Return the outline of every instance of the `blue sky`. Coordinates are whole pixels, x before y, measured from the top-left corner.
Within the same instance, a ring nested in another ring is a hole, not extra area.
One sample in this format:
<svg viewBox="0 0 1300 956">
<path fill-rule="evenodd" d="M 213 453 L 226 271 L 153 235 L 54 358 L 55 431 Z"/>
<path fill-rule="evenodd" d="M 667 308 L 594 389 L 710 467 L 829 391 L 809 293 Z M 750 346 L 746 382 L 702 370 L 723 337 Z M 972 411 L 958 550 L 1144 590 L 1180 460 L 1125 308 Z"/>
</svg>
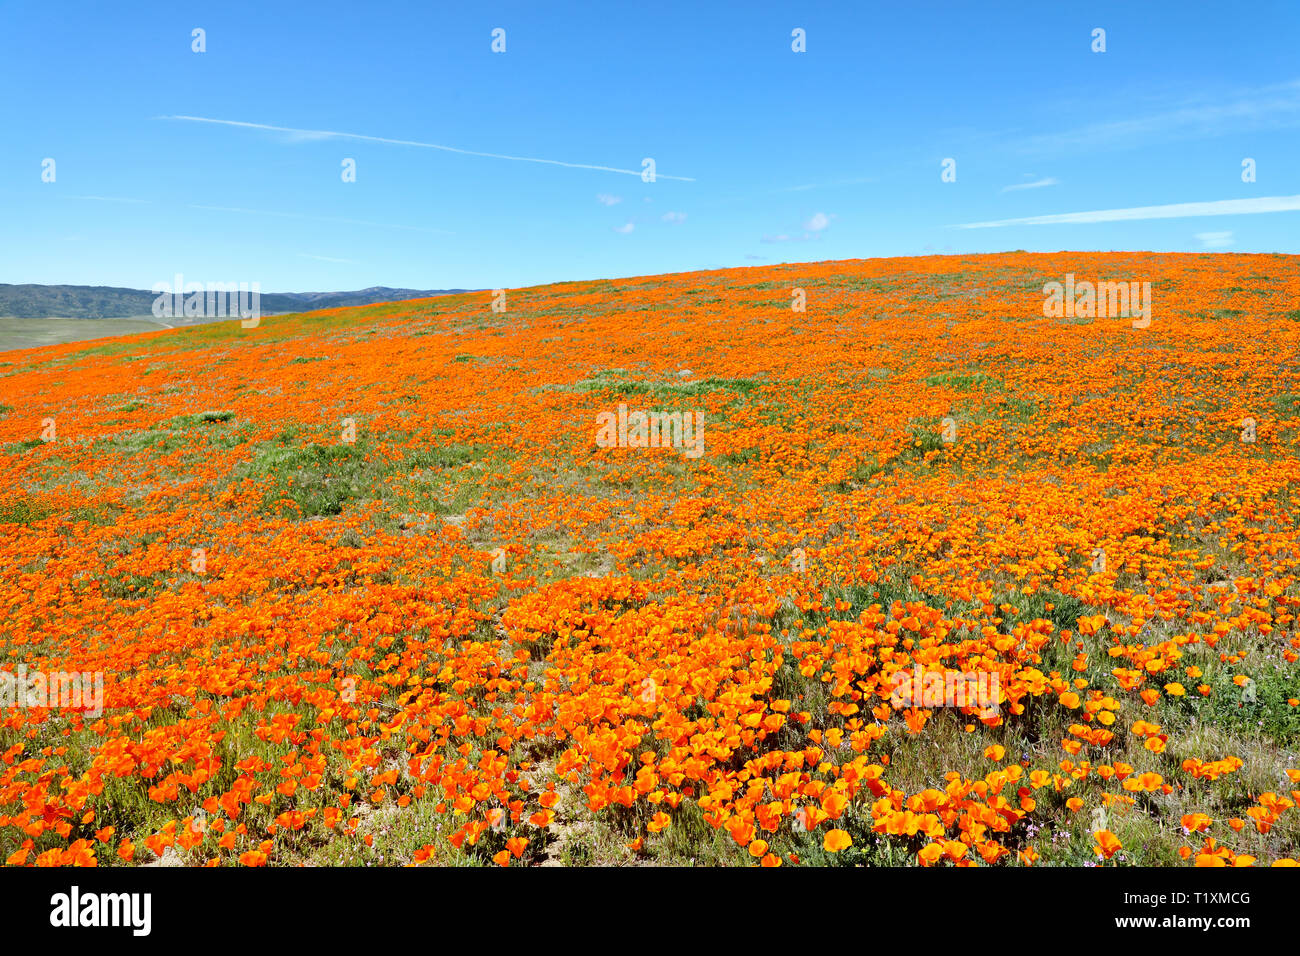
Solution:
<svg viewBox="0 0 1300 956">
<path fill-rule="evenodd" d="M 315 2 L 308 13 L 280 3 L 70 3 L 0 2 L 0 281 L 150 286 L 179 274 L 198 282 L 257 281 L 264 292 L 353 289 L 369 286 L 486 288 L 781 262 L 1020 249 L 1300 252 L 1300 3 L 1224 3 L 626 3 L 554 4 Z M 506 30 L 506 53 L 492 53 L 492 29 Z M 659 179 L 642 182 L 644 157 L 654 157 Z M 206 53 L 192 52 L 192 29 L 206 31 Z M 806 53 L 791 51 L 794 28 L 806 30 Z M 956 182 L 940 181 L 945 158 L 956 159 Z M 1106 53 L 1092 52 L 1094 28 L 1106 30 Z M 1245 157 L 1256 162 L 1256 182 L 1241 181 Z M 356 182 L 342 182 L 342 162 L 356 161 Z M 41 182 L 44 159 L 55 160 L 55 182 Z"/>
</svg>

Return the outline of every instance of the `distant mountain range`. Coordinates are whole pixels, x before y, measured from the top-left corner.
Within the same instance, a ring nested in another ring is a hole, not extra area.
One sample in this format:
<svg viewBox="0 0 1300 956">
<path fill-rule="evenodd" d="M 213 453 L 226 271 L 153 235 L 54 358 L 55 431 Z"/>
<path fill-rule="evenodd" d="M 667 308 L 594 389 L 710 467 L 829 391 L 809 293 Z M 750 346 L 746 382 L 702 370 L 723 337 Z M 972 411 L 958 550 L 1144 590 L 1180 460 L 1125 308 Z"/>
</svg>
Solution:
<svg viewBox="0 0 1300 956">
<path fill-rule="evenodd" d="M 0 284 L 0 315 L 22 318 L 40 318 L 57 317 L 82 319 L 121 318 L 150 314 L 158 294 L 150 291 L 114 287 L 66 285 Z M 473 291 L 464 289 L 424 290 L 372 287 L 352 292 L 263 293 L 260 297 L 261 314 L 270 315 L 422 298 Z"/>
</svg>

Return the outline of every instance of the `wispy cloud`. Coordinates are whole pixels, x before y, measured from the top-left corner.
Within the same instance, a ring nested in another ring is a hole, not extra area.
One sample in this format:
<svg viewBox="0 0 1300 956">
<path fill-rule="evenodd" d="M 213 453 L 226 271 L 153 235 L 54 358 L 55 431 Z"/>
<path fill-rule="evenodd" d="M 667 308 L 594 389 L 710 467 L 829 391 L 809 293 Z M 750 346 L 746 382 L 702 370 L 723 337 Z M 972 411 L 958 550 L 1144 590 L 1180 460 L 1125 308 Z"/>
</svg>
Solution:
<svg viewBox="0 0 1300 956">
<path fill-rule="evenodd" d="M 1185 203 L 1065 213 L 982 222 L 955 224 L 949 228 L 975 229 L 1025 225 L 1076 224 L 1225 215 L 1244 215 L 1283 212 L 1300 210 L 1300 195 Z"/>
<path fill-rule="evenodd" d="M 1141 116 L 1086 124 L 1073 129 L 1029 136 L 1019 141 L 1018 146 L 1026 152 L 1047 153 L 1071 152 L 1081 148 L 1131 146 L 1152 138 L 1167 139 L 1206 136 L 1221 136 L 1232 130 L 1290 127 L 1300 123 L 1300 80 L 1240 90 L 1228 97 L 1221 95 L 1184 98 Z"/>
<path fill-rule="evenodd" d="M 613 231 L 623 234 L 628 234 L 634 231 L 635 225 L 630 221 L 621 226 L 613 227 Z"/>
<path fill-rule="evenodd" d="M 70 195 L 66 198 L 107 202 L 125 203 L 134 204 L 152 204 L 151 200 L 121 197 L 114 197 L 91 195 Z"/>
<path fill-rule="evenodd" d="M 450 231 L 435 228 L 394 224 L 334 217 L 325 217 L 296 213 L 200 204 L 189 204 L 189 208 L 241 214 L 297 219 L 367 226 L 381 228 L 423 232 L 432 234 L 453 235 Z"/>
<path fill-rule="evenodd" d="M 549 159 L 501 154 L 472 150 L 432 143 L 375 136 L 339 131 L 304 129 L 241 121 L 227 120 L 186 115 L 170 115 L 157 118 L 167 120 L 210 124 L 291 134 L 298 139 L 322 139 L 336 138 L 422 148 L 480 157 L 591 170 L 638 176 L 642 176 L 642 169 L 626 169 L 595 164 L 575 163 Z M 696 181 L 690 177 L 675 176 L 656 172 L 656 178 L 691 182 Z"/>
<path fill-rule="evenodd" d="M 355 260 L 317 255 L 305 253 L 299 253 L 299 257 L 310 259 L 331 263 L 340 264 L 358 264 Z"/>
<path fill-rule="evenodd" d="M 1217 232 L 1204 232 L 1195 234 L 1195 238 L 1202 243 L 1203 248 L 1220 248 L 1230 246 L 1233 242 L 1233 231 L 1219 231 Z"/>
<path fill-rule="evenodd" d="M 1001 191 L 1005 192 L 1054 186 L 1060 183 L 1057 179 L 1050 177 L 1043 178 L 1023 183 L 1005 186 Z"/>
<path fill-rule="evenodd" d="M 811 183 L 782 188 L 773 192 L 787 192 L 806 191 L 816 189 L 871 183 L 877 181 L 872 177 L 842 179 L 824 183 Z"/>
<path fill-rule="evenodd" d="M 661 217 L 662 221 L 674 224 L 680 224 L 685 222 L 687 218 L 687 214 L 683 212 L 670 211 L 666 213 Z"/>
<path fill-rule="evenodd" d="M 596 196 L 598 202 L 606 206 L 612 206 L 622 202 L 622 197 L 604 193 L 601 193 Z"/>
</svg>

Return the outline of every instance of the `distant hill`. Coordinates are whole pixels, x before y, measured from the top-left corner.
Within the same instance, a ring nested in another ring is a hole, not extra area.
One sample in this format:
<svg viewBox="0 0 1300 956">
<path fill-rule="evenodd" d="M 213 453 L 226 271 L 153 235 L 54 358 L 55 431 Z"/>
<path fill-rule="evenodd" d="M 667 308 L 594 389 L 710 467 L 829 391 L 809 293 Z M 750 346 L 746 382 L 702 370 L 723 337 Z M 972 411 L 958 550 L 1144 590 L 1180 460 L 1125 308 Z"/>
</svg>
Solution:
<svg viewBox="0 0 1300 956">
<path fill-rule="evenodd" d="M 59 317 L 85 319 L 120 318 L 150 314 L 157 295 L 151 291 L 112 287 L 63 285 L 0 284 L 0 316 L 31 318 Z M 268 315 L 406 300 L 472 291 L 464 289 L 424 290 L 373 287 L 351 292 L 261 293 L 261 313 Z"/>
</svg>

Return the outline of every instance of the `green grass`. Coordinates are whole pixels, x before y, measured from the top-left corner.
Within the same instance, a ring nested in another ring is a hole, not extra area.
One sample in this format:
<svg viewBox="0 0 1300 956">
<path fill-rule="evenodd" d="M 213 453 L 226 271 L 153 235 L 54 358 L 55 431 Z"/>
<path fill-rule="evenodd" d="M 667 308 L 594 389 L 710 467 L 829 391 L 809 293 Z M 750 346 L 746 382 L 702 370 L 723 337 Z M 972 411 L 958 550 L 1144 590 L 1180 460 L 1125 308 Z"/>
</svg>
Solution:
<svg viewBox="0 0 1300 956">
<path fill-rule="evenodd" d="M 170 427 L 174 429 L 182 429 L 204 424 L 229 421 L 234 417 L 234 412 L 222 410 L 223 411 L 205 411 L 200 413 L 181 415 L 171 420 Z"/>
<path fill-rule="evenodd" d="M 634 379 L 623 369 L 608 369 L 567 386 L 552 386 L 552 390 L 583 393 L 601 393 L 619 396 L 639 396 L 664 399 L 698 397 L 713 394 L 729 394 L 747 396 L 763 386 L 763 382 L 753 378 L 713 378 L 693 379 L 685 378 L 662 380 Z"/>
<path fill-rule="evenodd" d="M 237 477 L 270 482 L 263 501 L 263 511 L 307 517 L 340 514 L 351 501 L 396 498 L 388 479 L 417 472 L 450 470 L 477 461 L 485 455 L 485 449 L 478 445 L 458 443 L 415 450 L 403 449 L 395 454 L 379 449 L 366 439 L 359 439 L 356 443 L 289 445 L 278 443 L 263 443 L 249 462 L 238 470 Z M 282 435 L 279 442 L 296 440 L 294 435 Z"/>
<path fill-rule="evenodd" d="M 953 372 L 947 372 L 930 375 L 924 380 L 926 385 L 947 387 L 962 391 L 969 391 L 978 388 L 988 389 L 1001 386 L 1001 382 L 997 379 L 982 372 L 963 373 Z"/>
<path fill-rule="evenodd" d="M 235 425 L 233 412 L 223 410 L 184 414 L 160 423 L 154 428 L 120 433 L 98 439 L 105 448 L 136 456 L 148 450 L 163 454 L 190 447 L 234 448 L 246 443 L 252 435 L 252 425 Z"/>
<path fill-rule="evenodd" d="M 1300 413 L 1300 394 L 1285 394 L 1274 397 L 1272 401 L 1273 406 L 1276 411 L 1282 414 L 1293 414 Z"/>
<path fill-rule="evenodd" d="M 21 454 L 45 443 L 42 439 L 36 438 L 7 444 L 3 446 L 3 453 L 12 455 Z"/>
</svg>

